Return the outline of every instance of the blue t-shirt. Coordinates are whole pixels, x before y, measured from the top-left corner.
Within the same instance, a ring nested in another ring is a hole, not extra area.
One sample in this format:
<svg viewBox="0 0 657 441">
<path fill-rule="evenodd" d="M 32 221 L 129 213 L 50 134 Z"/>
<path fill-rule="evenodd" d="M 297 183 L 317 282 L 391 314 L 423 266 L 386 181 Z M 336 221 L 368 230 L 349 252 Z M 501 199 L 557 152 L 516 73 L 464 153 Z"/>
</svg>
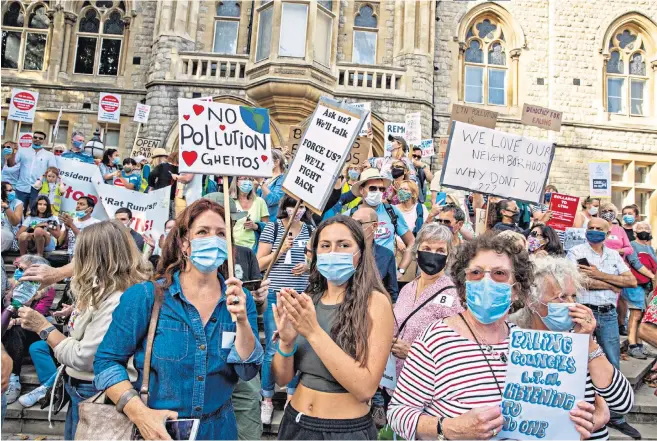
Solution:
<svg viewBox="0 0 657 441">
<path fill-rule="evenodd" d="M 394 253 L 394 241 L 395 233 L 400 236 L 404 235 L 409 229 L 403 216 L 399 209 L 394 206 L 391 206 L 397 216 L 397 228 L 395 232 L 390 216 L 382 202 L 376 209 L 378 217 L 378 228 L 375 235 L 375 243 L 389 249 Z"/>
<path fill-rule="evenodd" d="M 130 174 L 126 174 L 124 170 L 121 173 L 122 178 L 126 180 L 129 183 L 134 185 L 134 191 L 138 191 L 140 190 L 141 180 L 141 174 L 132 172 Z"/>
</svg>

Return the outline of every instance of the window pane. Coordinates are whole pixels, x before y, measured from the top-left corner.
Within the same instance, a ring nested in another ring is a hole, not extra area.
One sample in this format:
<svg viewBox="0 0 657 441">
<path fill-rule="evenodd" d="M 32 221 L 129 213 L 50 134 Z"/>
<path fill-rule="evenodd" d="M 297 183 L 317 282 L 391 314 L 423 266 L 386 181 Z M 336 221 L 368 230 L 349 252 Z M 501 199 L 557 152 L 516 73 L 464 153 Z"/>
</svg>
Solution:
<svg viewBox="0 0 657 441">
<path fill-rule="evenodd" d="M 96 47 L 96 38 L 90 37 L 78 37 L 77 50 L 74 69 L 74 73 L 87 74 L 94 74 L 94 63 Z"/>
<path fill-rule="evenodd" d="M 624 70 L 623 62 L 618 51 L 615 51 L 610 53 L 610 58 L 607 63 L 607 73 L 611 73 L 622 74 Z"/>
<path fill-rule="evenodd" d="M 465 75 L 465 101 L 471 103 L 476 103 L 483 104 L 483 67 L 466 66 Z"/>
<path fill-rule="evenodd" d="M 635 182 L 638 184 L 649 184 L 649 175 L 651 167 L 650 165 L 639 165 L 638 163 L 635 167 Z"/>
<path fill-rule="evenodd" d="M 25 52 L 25 57 L 23 67 L 26 70 L 37 70 L 39 71 L 43 69 L 43 63 L 47 39 L 47 34 L 33 33 L 27 33 Z"/>
<path fill-rule="evenodd" d="M 272 26 L 272 22 L 273 6 L 261 11 L 259 19 L 256 58 L 256 62 L 269 57 L 271 48 Z"/>
<path fill-rule="evenodd" d="M 103 39 L 102 43 L 102 47 L 99 64 L 99 75 L 107 75 L 116 76 L 118 71 L 119 60 L 121 45 L 121 40 L 113 39 Z"/>
<path fill-rule="evenodd" d="M 8 8 L 3 17 L 2 25 L 7 26 L 22 27 L 24 24 L 24 16 L 23 11 L 18 1 L 11 3 Z"/>
<path fill-rule="evenodd" d="M 48 29 L 49 25 L 50 25 L 50 21 L 46 14 L 46 10 L 45 6 L 38 6 L 30 16 L 29 23 L 29 28 L 42 29 Z"/>
<path fill-rule="evenodd" d="M 506 65 L 506 55 L 503 49 L 503 46 L 499 43 L 494 43 L 488 53 L 488 64 L 500 65 L 502 66 Z"/>
<path fill-rule="evenodd" d="M 82 32 L 94 33 L 98 33 L 100 28 L 100 21 L 97 13 L 95 9 L 90 8 L 85 12 L 84 16 L 80 20 L 79 31 Z"/>
<path fill-rule="evenodd" d="M 2 44 L 1 67 L 4 68 L 17 69 L 18 67 L 19 55 L 21 39 L 21 32 L 3 31 L 2 34 Z"/>
<path fill-rule="evenodd" d="M 318 4 L 329 10 L 332 10 L 332 0 L 318 0 Z"/>
<path fill-rule="evenodd" d="M 646 65 L 641 54 L 637 53 L 631 57 L 629 67 L 629 71 L 630 75 L 635 75 L 646 76 Z"/>
<path fill-rule="evenodd" d="M 330 64 L 332 29 L 332 17 L 318 10 L 314 37 L 314 60 L 319 63 L 325 66 L 329 66 Z"/>
<path fill-rule="evenodd" d="M 645 81 L 639 80 L 631 80 L 631 115 L 644 115 L 643 107 L 644 97 Z"/>
<path fill-rule="evenodd" d="M 616 163 L 612 162 L 612 181 L 615 182 L 624 182 L 624 179 L 625 173 L 627 169 L 627 164 L 621 163 Z"/>
<path fill-rule="evenodd" d="M 624 79 L 620 78 L 608 78 L 607 84 L 607 88 L 608 102 L 607 111 L 611 113 L 619 113 L 623 112 L 623 95 Z"/>
<path fill-rule="evenodd" d="M 240 17 L 240 6 L 238 1 L 222 1 L 217 3 L 216 12 L 216 16 L 233 17 Z"/>
<path fill-rule="evenodd" d="M 640 191 L 642 192 L 637 191 L 636 194 L 637 204 L 639 208 L 640 213 L 642 216 L 642 220 L 645 220 L 650 212 L 649 208 L 649 204 L 651 192 L 647 191 Z"/>
<path fill-rule="evenodd" d="M 104 22 L 103 31 L 106 34 L 123 35 L 124 29 L 124 24 L 122 20 L 121 15 L 118 11 L 113 11 L 110 15 L 108 19 Z"/>
<path fill-rule="evenodd" d="M 488 103 L 496 105 L 505 105 L 505 76 L 506 72 L 505 70 L 489 69 L 488 90 Z"/>
<path fill-rule="evenodd" d="M 105 147 L 111 147 L 116 148 L 119 146 L 120 132 L 119 130 L 113 130 L 111 129 L 107 131 L 107 135 L 105 141 Z"/>
<path fill-rule="evenodd" d="M 465 52 L 465 61 L 475 63 L 483 63 L 483 53 L 480 42 L 476 40 L 472 40 L 469 46 Z"/>
<path fill-rule="evenodd" d="M 287 3 L 283 3 L 279 49 L 279 56 L 295 57 L 302 58 L 305 56 L 307 18 L 308 5 L 303 4 Z"/>
<path fill-rule="evenodd" d="M 354 31 L 354 47 L 352 61 L 359 64 L 376 64 L 376 42 L 377 34 L 374 32 L 358 31 Z"/>
<path fill-rule="evenodd" d="M 626 30 L 621 34 L 617 34 L 616 37 L 617 38 L 619 47 L 623 49 L 624 48 L 635 41 L 637 38 L 637 36 L 633 34 L 628 30 Z"/>
<path fill-rule="evenodd" d="M 238 21 L 229 21 L 219 20 L 215 22 L 215 30 L 213 51 L 217 53 L 232 54 L 236 54 L 237 44 L 237 39 L 239 23 Z"/>
<path fill-rule="evenodd" d="M 481 38 L 485 38 L 492 39 L 497 28 L 498 27 L 486 18 L 484 21 L 476 25 L 478 32 L 478 36 Z"/>
<path fill-rule="evenodd" d="M 107 0 L 98 0 L 100 1 L 96 1 L 96 6 L 100 8 L 104 8 L 108 9 L 113 7 L 114 3 L 113 1 Z"/>
<path fill-rule="evenodd" d="M 60 122 L 57 135 L 54 141 L 55 144 L 62 144 L 66 145 L 68 142 L 68 127 L 66 122 Z M 52 123 L 50 133 L 50 139 L 49 143 L 52 143 L 52 137 L 55 125 Z"/>
<path fill-rule="evenodd" d="M 354 26 L 377 28 L 377 19 L 374 15 L 373 9 L 369 6 L 365 5 L 366 6 L 362 6 L 354 19 Z"/>
<path fill-rule="evenodd" d="M 612 188 L 612 203 L 617 207 L 621 207 L 626 205 L 626 203 L 625 202 L 628 196 L 628 192 L 627 191 L 619 190 L 613 190 Z"/>
</svg>

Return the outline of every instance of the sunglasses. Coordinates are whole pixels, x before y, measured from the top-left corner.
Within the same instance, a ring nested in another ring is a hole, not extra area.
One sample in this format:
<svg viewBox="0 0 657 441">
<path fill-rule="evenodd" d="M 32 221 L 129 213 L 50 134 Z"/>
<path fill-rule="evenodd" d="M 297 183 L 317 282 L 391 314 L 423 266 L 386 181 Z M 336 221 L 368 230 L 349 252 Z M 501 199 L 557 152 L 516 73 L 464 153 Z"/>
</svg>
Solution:
<svg viewBox="0 0 657 441">
<path fill-rule="evenodd" d="M 545 237 L 541 234 L 537 232 L 539 231 L 532 231 L 530 234 L 530 236 L 538 238 L 539 236 L 540 238 Z"/>
<path fill-rule="evenodd" d="M 435 219 L 435 222 L 439 223 L 446 226 L 451 226 L 451 220 L 445 219 Z"/>
<path fill-rule="evenodd" d="M 412 155 L 412 158 L 415 159 L 420 160 L 421 158 L 421 156 L 417 155 Z"/>
<path fill-rule="evenodd" d="M 369 186 L 368 189 L 369 192 L 374 192 L 378 191 L 382 192 L 382 193 L 386 191 L 386 187 L 380 186 Z"/>
<path fill-rule="evenodd" d="M 42 141 L 46 139 L 43 137 L 39 137 L 35 136 L 34 135 L 33 140 L 38 140 Z"/>
<path fill-rule="evenodd" d="M 489 270 L 484 270 L 480 268 L 469 268 L 465 270 L 466 276 L 466 280 L 471 281 L 478 281 L 483 279 L 486 273 L 489 273 L 492 280 L 497 281 L 495 282 L 505 283 L 509 281 L 511 277 L 511 271 L 507 269 L 501 268 L 496 268 Z"/>
</svg>

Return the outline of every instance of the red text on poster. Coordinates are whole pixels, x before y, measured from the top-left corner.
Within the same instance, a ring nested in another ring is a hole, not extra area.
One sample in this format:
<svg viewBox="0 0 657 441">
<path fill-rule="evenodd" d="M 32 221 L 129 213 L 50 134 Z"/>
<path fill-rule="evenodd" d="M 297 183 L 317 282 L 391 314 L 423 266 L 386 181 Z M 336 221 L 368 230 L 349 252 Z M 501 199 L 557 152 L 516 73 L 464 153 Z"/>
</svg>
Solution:
<svg viewBox="0 0 657 441">
<path fill-rule="evenodd" d="M 568 228 L 573 227 L 579 201 L 579 197 L 556 193 L 552 193 L 550 204 L 550 209 L 552 212 L 552 217 L 547 223 L 547 225 L 559 231 L 564 231 Z"/>
</svg>

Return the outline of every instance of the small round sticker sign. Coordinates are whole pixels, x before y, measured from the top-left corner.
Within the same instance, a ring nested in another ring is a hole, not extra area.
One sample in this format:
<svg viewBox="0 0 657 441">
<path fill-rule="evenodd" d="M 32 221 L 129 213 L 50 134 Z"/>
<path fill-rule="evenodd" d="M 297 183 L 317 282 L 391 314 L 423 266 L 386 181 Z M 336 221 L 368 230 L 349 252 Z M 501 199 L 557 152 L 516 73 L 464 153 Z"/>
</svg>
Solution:
<svg viewBox="0 0 657 441">
<path fill-rule="evenodd" d="M 28 92 L 24 91 L 16 94 L 13 99 L 13 103 L 15 107 L 19 110 L 24 111 L 28 111 L 32 109 L 36 105 L 36 101 L 35 96 Z"/>
<path fill-rule="evenodd" d="M 19 139 L 19 146 L 23 148 L 28 148 L 32 146 L 32 134 L 30 133 L 26 133 L 22 135 L 21 135 Z"/>
</svg>

